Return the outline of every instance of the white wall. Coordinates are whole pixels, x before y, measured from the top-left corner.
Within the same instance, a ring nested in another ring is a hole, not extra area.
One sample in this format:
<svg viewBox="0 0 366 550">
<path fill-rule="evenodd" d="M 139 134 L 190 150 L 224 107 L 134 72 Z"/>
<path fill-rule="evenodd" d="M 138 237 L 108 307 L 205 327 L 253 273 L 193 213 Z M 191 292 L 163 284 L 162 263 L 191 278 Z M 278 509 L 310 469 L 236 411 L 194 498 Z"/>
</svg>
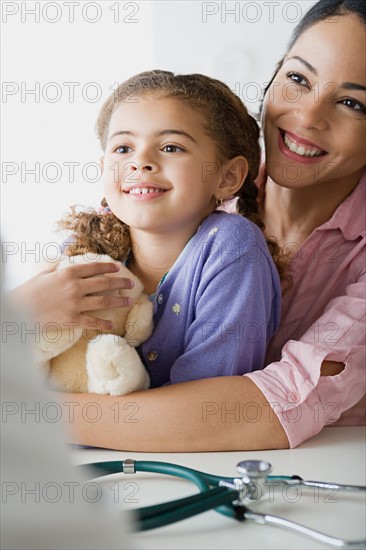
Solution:
<svg viewBox="0 0 366 550">
<path fill-rule="evenodd" d="M 276 62 L 281 56 L 294 25 L 314 2 L 313 0 L 237 2 L 165 1 L 139 1 L 133 2 L 72 0 L 53 2 L 1 2 L 2 19 L 2 236 L 7 288 L 12 288 L 32 275 L 33 263 L 56 251 L 49 243 L 61 241 L 61 236 L 53 232 L 55 221 L 61 217 L 71 204 L 98 205 L 101 195 L 97 166 L 100 153 L 94 127 L 99 108 L 115 83 L 143 70 L 159 68 L 180 72 L 200 72 L 223 80 L 246 102 L 250 110 L 255 111 L 258 105 L 260 90 L 271 75 Z"/>
</svg>

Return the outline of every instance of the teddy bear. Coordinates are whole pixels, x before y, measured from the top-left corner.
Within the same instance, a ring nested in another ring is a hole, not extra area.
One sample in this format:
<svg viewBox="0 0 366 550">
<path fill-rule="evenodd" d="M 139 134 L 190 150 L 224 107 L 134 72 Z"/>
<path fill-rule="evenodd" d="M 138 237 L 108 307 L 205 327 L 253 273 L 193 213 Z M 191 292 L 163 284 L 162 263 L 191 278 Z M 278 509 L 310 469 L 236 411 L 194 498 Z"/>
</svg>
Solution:
<svg viewBox="0 0 366 550">
<path fill-rule="evenodd" d="M 142 283 L 126 266 L 119 262 L 120 268 L 119 272 L 107 275 L 125 277 L 133 280 L 134 285 L 133 289 L 106 291 L 111 295 L 130 296 L 134 302 L 131 307 L 107 309 L 88 313 L 114 322 L 114 328 L 109 332 L 103 332 L 92 326 L 84 328 L 70 324 L 62 326 L 56 323 L 51 323 L 42 329 L 35 353 L 37 363 L 48 369 L 50 383 L 56 390 L 71 392 L 88 392 L 118 396 L 148 388 L 150 384 L 149 376 L 135 348 L 149 337 L 153 329 L 153 304 L 144 292 Z M 70 256 L 64 255 L 57 265 L 57 269 L 62 269 L 70 265 L 92 262 L 116 262 L 109 255 L 89 254 Z"/>
</svg>

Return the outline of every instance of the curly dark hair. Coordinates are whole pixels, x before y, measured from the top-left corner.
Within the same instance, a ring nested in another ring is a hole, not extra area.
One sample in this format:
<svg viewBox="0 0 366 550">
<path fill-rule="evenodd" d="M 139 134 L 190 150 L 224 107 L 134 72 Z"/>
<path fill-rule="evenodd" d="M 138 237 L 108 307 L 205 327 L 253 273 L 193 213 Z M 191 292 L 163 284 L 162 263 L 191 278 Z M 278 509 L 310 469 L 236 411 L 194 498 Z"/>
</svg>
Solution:
<svg viewBox="0 0 366 550">
<path fill-rule="evenodd" d="M 185 102 L 205 115 L 206 121 L 205 131 L 217 143 L 217 152 L 220 160 L 228 160 L 240 155 L 247 159 L 249 169 L 247 177 L 235 195 L 237 199 L 236 206 L 237 212 L 254 222 L 265 233 L 264 224 L 260 216 L 258 206 L 258 189 L 255 182 L 259 170 L 261 155 L 259 143 L 259 127 L 256 121 L 249 113 L 239 97 L 234 94 L 227 85 L 217 80 L 201 74 L 174 75 L 171 71 L 153 70 L 138 74 L 119 85 L 103 105 L 95 127 L 103 150 L 105 150 L 110 119 L 115 106 L 121 101 L 133 101 L 145 94 L 157 94 L 161 97 L 173 97 Z M 101 214 L 94 210 L 86 210 L 78 213 L 73 207 L 71 212 L 61 220 L 60 227 L 69 231 L 74 238 L 66 253 L 72 255 L 91 252 L 110 255 L 114 260 L 125 261 L 131 252 L 131 246 L 128 226 L 111 213 L 107 215 Z M 274 238 L 266 236 L 266 241 L 281 278 L 285 279 L 285 269 L 286 261 L 281 249 Z M 103 199 L 101 205 L 107 207 L 107 201 Z"/>
</svg>

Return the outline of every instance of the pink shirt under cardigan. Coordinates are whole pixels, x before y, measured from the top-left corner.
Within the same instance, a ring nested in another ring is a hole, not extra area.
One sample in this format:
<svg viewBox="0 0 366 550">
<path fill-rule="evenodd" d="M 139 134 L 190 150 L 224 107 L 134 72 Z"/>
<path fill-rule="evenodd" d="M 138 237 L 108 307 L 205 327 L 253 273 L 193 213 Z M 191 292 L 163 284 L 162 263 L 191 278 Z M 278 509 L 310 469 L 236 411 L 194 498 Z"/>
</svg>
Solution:
<svg viewBox="0 0 366 550">
<path fill-rule="evenodd" d="M 278 417 L 287 435 L 291 448 L 295 447 L 321 431 L 324 426 L 332 424 L 343 425 L 365 424 L 366 358 L 365 343 L 366 285 L 365 265 L 366 261 L 366 173 L 356 187 L 337 209 L 331 219 L 313 231 L 300 248 L 293 243 L 296 254 L 289 267 L 294 285 L 283 296 L 281 327 L 269 345 L 265 369 L 247 374 L 263 393 Z M 323 360 L 329 360 L 345 363 L 345 368 L 339 375 L 320 377 L 320 368 Z M 268 410 L 260 414 L 269 414 Z"/>
</svg>

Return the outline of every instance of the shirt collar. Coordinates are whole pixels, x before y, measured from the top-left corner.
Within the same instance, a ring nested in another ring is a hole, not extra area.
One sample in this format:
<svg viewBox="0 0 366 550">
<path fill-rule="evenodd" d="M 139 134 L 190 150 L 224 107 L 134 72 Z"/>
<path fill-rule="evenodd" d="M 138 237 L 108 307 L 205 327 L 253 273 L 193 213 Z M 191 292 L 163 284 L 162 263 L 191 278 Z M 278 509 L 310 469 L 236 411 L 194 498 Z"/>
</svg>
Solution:
<svg viewBox="0 0 366 550">
<path fill-rule="evenodd" d="M 366 171 L 354 189 L 350 194 L 338 207 L 331 218 L 317 229 L 321 230 L 332 229 L 340 229 L 347 240 L 354 240 L 366 234 L 366 215 L 365 211 L 366 197 Z"/>
</svg>

